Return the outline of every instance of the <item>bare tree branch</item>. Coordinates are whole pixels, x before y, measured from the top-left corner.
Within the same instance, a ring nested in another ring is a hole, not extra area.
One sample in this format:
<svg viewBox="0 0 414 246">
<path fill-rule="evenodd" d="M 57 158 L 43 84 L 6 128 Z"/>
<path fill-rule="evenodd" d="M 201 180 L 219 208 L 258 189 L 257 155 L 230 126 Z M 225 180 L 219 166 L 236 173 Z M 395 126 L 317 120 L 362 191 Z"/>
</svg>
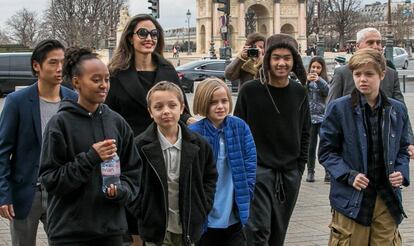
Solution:
<svg viewBox="0 0 414 246">
<path fill-rule="evenodd" d="M 28 10 L 24 8 L 15 13 L 14 15 L 7 20 L 6 24 L 10 30 L 10 39 L 24 46 L 28 47 L 32 47 L 35 45 L 40 21 L 37 16 L 36 12 Z"/>
<path fill-rule="evenodd" d="M 107 40 L 110 35 L 114 35 L 114 31 L 119 20 L 119 13 L 122 7 L 126 4 L 126 0 L 109 0 L 105 1 L 99 0 L 52 0 L 45 16 L 45 26 L 48 30 L 51 36 L 64 42 L 69 46 L 75 46 L 73 45 L 96 48 L 107 46 Z"/>
<path fill-rule="evenodd" d="M 355 34 L 359 26 L 358 24 L 361 17 L 359 12 L 361 4 L 361 0 L 326 0 L 326 16 L 328 16 L 325 23 L 324 22 L 325 27 L 335 30 L 339 35 L 339 41 L 340 47 L 343 47 L 346 38 L 352 38 Z"/>
</svg>

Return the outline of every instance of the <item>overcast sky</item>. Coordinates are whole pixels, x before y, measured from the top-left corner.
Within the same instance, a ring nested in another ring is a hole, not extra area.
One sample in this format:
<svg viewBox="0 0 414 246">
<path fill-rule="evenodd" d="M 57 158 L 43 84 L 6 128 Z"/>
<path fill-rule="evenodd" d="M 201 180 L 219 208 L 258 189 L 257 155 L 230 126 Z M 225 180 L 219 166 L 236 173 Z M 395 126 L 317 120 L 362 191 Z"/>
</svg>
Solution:
<svg viewBox="0 0 414 246">
<path fill-rule="evenodd" d="M 160 0 L 160 21 L 164 29 L 187 26 L 186 17 L 187 10 L 189 9 L 192 14 L 190 22 L 190 26 L 195 26 L 195 6 L 196 0 Z M 0 0 L 0 28 L 5 29 L 7 19 L 11 17 L 15 12 L 23 8 L 36 11 L 41 16 L 49 4 L 50 0 Z M 131 16 L 140 13 L 150 13 L 149 6 L 151 5 L 145 0 L 128 0 L 129 4 L 129 11 Z"/>
<path fill-rule="evenodd" d="M 189 9 L 192 14 L 190 22 L 191 26 L 195 26 L 195 10 L 196 0 L 160 0 L 160 21 L 165 30 L 166 29 L 187 26 L 186 21 L 186 17 L 187 9 Z M 7 19 L 11 17 L 15 12 L 25 7 L 27 9 L 36 11 L 41 16 L 51 0 L 0 0 L 0 30 L 5 28 Z M 139 13 L 149 13 L 149 3 L 145 0 L 129 0 L 129 10 L 131 16 Z M 370 3 L 375 2 L 375 0 L 363 0 L 363 3 Z M 382 2 L 385 0 L 379 0 Z"/>
</svg>

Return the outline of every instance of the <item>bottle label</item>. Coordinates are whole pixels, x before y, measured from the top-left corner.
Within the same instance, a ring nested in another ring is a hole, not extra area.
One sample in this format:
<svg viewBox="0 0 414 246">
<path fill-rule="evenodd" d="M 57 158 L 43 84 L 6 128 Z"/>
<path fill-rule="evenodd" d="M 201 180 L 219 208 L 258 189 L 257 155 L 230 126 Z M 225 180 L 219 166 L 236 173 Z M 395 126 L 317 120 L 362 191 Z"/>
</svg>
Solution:
<svg viewBox="0 0 414 246">
<path fill-rule="evenodd" d="M 119 176 L 121 172 L 120 166 L 120 162 L 119 161 L 117 162 L 110 162 L 102 163 L 101 166 L 101 170 L 102 176 Z"/>
</svg>

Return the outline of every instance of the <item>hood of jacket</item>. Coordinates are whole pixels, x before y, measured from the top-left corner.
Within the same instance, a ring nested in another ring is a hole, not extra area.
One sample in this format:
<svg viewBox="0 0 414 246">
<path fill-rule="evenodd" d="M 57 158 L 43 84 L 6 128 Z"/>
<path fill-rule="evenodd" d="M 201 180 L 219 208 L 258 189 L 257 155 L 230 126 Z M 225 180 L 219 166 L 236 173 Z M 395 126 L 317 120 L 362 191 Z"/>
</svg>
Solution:
<svg viewBox="0 0 414 246">
<path fill-rule="evenodd" d="M 296 40 L 292 36 L 285 34 L 276 34 L 269 37 L 266 42 L 266 49 L 265 54 L 263 60 L 263 64 L 262 68 L 259 72 L 261 83 L 268 83 L 269 81 L 270 62 L 271 54 L 275 49 L 281 48 L 285 48 L 290 50 L 292 54 L 293 58 L 293 65 L 292 70 L 303 86 L 307 81 L 306 71 L 303 64 L 302 59 L 298 51 L 298 44 Z"/>
<path fill-rule="evenodd" d="M 73 113 L 78 114 L 81 116 L 90 117 L 90 116 L 98 113 L 101 114 L 106 110 L 108 110 L 108 107 L 104 104 L 100 104 L 95 112 L 90 112 L 84 108 L 79 104 L 76 101 L 65 99 L 63 100 L 62 100 L 58 110 L 58 112 L 67 111 Z"/>
</svg>

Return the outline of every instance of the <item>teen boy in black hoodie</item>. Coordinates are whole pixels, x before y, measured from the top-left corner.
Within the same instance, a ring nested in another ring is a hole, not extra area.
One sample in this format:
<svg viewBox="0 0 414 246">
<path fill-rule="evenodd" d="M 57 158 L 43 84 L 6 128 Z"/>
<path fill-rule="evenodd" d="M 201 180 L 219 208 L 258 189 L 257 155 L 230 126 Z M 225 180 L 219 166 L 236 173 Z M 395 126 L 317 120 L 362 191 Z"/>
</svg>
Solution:
<svg viewBox="0 0 414 246">
<path fill-rule="evenodd" d="M 247 122 L 251 129 L 256 144 L 258 161 L 256 184 L 253 202 L 251 208 L 250 218 L 246 228 L 247 240 L 247 245 L 251 246 L 278 245 L 283 245 L 290 218 L 296 202 L 300 186 L 301 178 L 307 158 L 309 139 L 310 116 L 306 91 L 300 83 L 289 79 L 289 73 L 293 72 L 304 85 L 306 81 L 306 74 L 298 50 L 298 44 L 291 36 L 284 34 L 277 34 L 267 38 L 266 50 L 260 75 L 260 79 L 248 82 L 241 88 L 235 108 L 234 114 Z"/>
<path fill-rule="evenodd" d="M 58 112 L 49 122 L 46 128 L 43 143 L 40 172 L 41 181 L 48 193 L 48 201 L 47 216 L 48 222 L 47 233 L 51 245 L 99 245 L 118 246 L 122 245 L 122 236 L 127 230 L 124 205 L 135 197 L 138 188 L 139 172 L 141 161 L 134 145 L 132 130 L 123 118 L 103 104 L 109 88 L 109 73 L 104 63 L 98 59 L 96 55 L 85 49 L 72 48 L 66 52 L 63 72 L 65 77 L 71 81 L 79 93 L 79 102 L 63 101 Z M 121 184 L 116 186 L 111 184 L 104 194 L 102 190 L 101 162 L 112 158 L 117 153 L 120 159 L 121 169 L 120 178 Z"/>
</svg>

